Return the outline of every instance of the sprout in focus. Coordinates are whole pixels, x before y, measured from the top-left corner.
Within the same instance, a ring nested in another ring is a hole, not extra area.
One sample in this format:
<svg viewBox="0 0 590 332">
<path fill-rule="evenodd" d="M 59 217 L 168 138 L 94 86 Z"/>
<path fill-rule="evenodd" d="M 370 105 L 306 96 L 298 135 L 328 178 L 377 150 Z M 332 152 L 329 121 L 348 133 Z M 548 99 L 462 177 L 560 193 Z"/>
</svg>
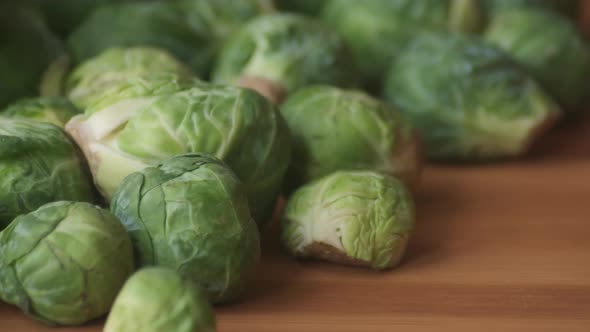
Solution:
<svg viewBox="0 0 590 332">
<path fill-rule="evenodd" d="M 31 97 L 39 95 L 44 84 L 48 85 L 52 78 L 45 74 L 49 67 L 64 56 L 63 48 L 59 40 L 49 31 L 39 14 L 29 9 L 0 2 L 0 108 L 23 97 Z M 53 69 L 52 74 L 59 75 L 57 67 Z M 53 89 L 49 85 L 46 89 Z M 46 84 L 41 82 L 47 80 Z"/>
<path fill-rule="evenodd" d="M 188 78 L 192 77 L 191 69 L 166 51 L 162 49 L 151 47 L 130 47 L 124 48 L 116 47 L 107 50 L 81 64 L 69 75 L 66 88 L 68 97 L 80 108 L 85 108 L 101 97 L 103 93 L 132 77 L 138 77 L 157 74 L 171 74 L 176 75 L 180 78 Z"/>
<path fill-rule="evenodd" d="M 286 100 L 281 109 L 292 136 L 293 157 L 287 178 L 291 185 L 297 186 L 314 179 L 321 177 L 338 170 L 373 170 L 391 174 L 401 178 L 408 185 L 413 186 L 417 184 L 421 167 L 421 153 L 417 137 L 411 127 L 398 111 L 361 91 L 347 90 L 326 86 L 312 86 L 298 91 Z"/>
<path fill-rule="evenodd" d="M 590 92 L 590 47 L 573 22 L 557 13 L 545 10 L 524 9 L 503 12 L 494 17 L 485 35 L 486 39 L 508 52 L 515 60 L 525 68 L 565 107 L 566 111 L 575 111 L 580 108 Z"/>
<path fill-rule="evenodd" d="M 199 77 L 205 78 L 222 41 L 244 22 L 253 17 L 271 10 L 268 0 L 179 0 L 175 1 L 159 1 L 115 4 L 104 6 L 94 11 L 68 38 L 68 45 L 77 63 L 94 56 L 109 48 L 116 46 L 129 46 L 150 45 L 166 49 L 191 67 Z"/>
<path fill-rule="evenodd" d="M 85 165 L 76 147 L 61 129 L 51 124 L 28 120 L 0 117 L 0 229 L 4 228 L 17 216 L 34 210 L 44 204 L 59 200 L 72 200 L 93 202 L 94 198 L 94 191 L 89 176 L 86 172 Z"/>
<path fill-rule="evenodd" d="M 366 0 L 360 1 L 338 0 L 330 0 L 326 6 L 322 14 L 325 21 L 337 30 L 345 39 L 354 51 L 366 83 L 372 87 L 380 84 L 384 73 L 389 67 L 392 60 L 406 45 L 411 39 L 421 31 L 445 31 L 474 32 L 479 30 L 484 20 L 477 0 Z"/>
<path fill-rule="evenodd" d="M 337 33 L 327 27 L 320 21 L 294 14 L 278 14 L 260 17 L 251 21 L 230 39 L 221 52 L 213 73 L 214 82 L 235 84 L 254 89 L 278 105 L 286 95 L 299 88 L 311 84 L 326 84 L 340 86 L 357 86 L 357 76 L 354 62 L 344 42 Z"/>
<path fill-rule="evenodd" d="M 39 97 L 33 98 L 23 99 L 9 105 L 4 111 L 0 112 L 0 115 L 6 117 L 27 119 L 50 123 L 63 128 L 68 121 L 74 116 L 80 113 L 72 103 L 68 99 L 60 97 Z"/>
<path fill-rule="evenodd" d="M 60 201 L 46 205 L 33 212 L 17 217 L 0 235 L 0 297 L 3 301 L 18 306 L 27 314 L 48 324 L 77 325 L 99 317 L 108 312 L 120 288 L 133 270 L 133 254 L 130 240 L 120 222 L 110 212 L 86 203 Z"/>
<path fill-rule="evenodd" d="M 200 82 L 195 82 L 187 85 L 164 78 L 159 80 L 130 79 L 126 85 L 120 84 L 116 91 L 111 91 L 86 110 L 86 115 L 74 117 L 65 127 L 78 143 L 86 155 L 97 187 L 108 200 L 125 176 L 178 154 L 195 152 L 212 154 L 226 162 L 245 184 L 253 213 L 258 222 L 263 223 L 272 213 L 290 157 L 289 135 L 280 113 L 266 100 L 255 92 L 240 88 L 216 86 Z"/>
<path fill-rule="evenodd" d="M 412 198 L 401 182 L 388 175 L 366 171 L 340 171 L 306 185 L 296 191 L 288 201 L 282 219 L 282 242 L 293 256 L 316 258 L 343 264 L 370 267 L 376 269 L 387 269 L 398 265 L 403 256 L 414 225 L 414 207 Z"/>
<path fill-rule="evenodd" d="M 139 266 L 158 265 L 167 266 L 177 270 L 185 277 L 203 286 L 213 302 L 230 301 L 241 295 L 252 276 L 259 259 L 260 246 L 257 226 L 250 214 L 245 188 L 230 168 L 215 158 L 198 154 L 174 156 L 156 167 L 150 167 L 126 177 L 113 197 L 110 210 L 123 222 L 134 244 L 136 261 Z"/>
<path fill-rule="evenodd" d="M 159 267 L 149 267 L 141 270 L 134 274 L 125 284 L 116 299 L 105 325 L 104 332 L 215 332 L 215 317 L 205 292 L 193 282 L 185 280 L 176 272 L 167 268 Z"/>
<path fill-rule="evenodd" d="M 447 34 L 422 34 L 395 60 L 387 78 L 384 93 L 386 99 L 401 109 L 416 128 L 421 132 L 427 155 L 433 160 L 460 161 L 474 161 L 518 156 L 526 152 L 530 145 L 554 123 L 560 114 L 559 108 L 537 83 L 503 52 L 478 38 Z"/>
</svg>

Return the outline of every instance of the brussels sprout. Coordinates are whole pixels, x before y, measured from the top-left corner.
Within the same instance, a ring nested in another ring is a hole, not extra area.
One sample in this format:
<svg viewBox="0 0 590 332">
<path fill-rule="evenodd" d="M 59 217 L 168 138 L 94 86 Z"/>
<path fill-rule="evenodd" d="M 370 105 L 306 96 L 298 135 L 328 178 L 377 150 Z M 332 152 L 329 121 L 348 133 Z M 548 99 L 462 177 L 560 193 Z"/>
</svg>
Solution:
<svg viewBox="0 0 590 332">
<path fill-rule="evenodd" d="M 60 42 L 47 28 L 41 17 L 35 11 L 19 6 L 0 3 L 0 108 L 22 97 L 30 97 L 39 95 L 44 73 L 52 63 L 64 56 L 63 48 Z M 57 67 L 53 70 L 57 72 Z"/>
<path fill-rule="evenodd" d="M 82 148 L 86 155 L 97 186 L 108 200 L 125 176 L 175 155 L 191 152 L 199 152 L 212 154 L 228 163 L 246 185 L 254 217 L 262 224 L 271 214 L 290 158 L 289 137 L 284 121 L 277 110 L 266 100 L 254 92 L 245 89 L 218 86 L 194 82 L 191 88 L 163 79 L 160 86 L 151 80 L 129 80 L 127 86 L 120 85 L 117 91 L 111 91 L 86 110 L 86 115 L 74 117 L 65 127 Z M 166 89 L 166 94 L 156 95 Z"/>
<path fill-rule="evenodd" d="M 122 225 L 110 212 L 86 203 L 61 201 L 48 204 L 28 214 L 17 217 L 0 235 L 0 297 L 3 301 L 18 306 L 27 314 L 46 323 L 65 325 L 76 325 L 104 315 L 109 309 L 122 285 L 133 269 L 133 254 L 130 240 Z"/>
<path fill-rule="evenodd" d="M 13 119 L 0 117 L 0 230 L 20 214 L 27 213 L 47 203 L 59 200 L 93 201 L 94 193 L 90 178 L 86 173 L 84 165 L 75 146 L 59 128 L 51 124 L 22 119 Z"/>
<path fill-rule="evenodd" d="M 327 0 L 275 0 L 277 7 L 281 10 L 295 12 L 315 16 L 319 15 L 321 11 L 327 2 Z"/>
<path fill-rule="evenodd" d="M 174 157 L 163 162 L 156 167 L 150 167 L 126 177 L 115 194 L 111 203 L 111 211 L 120 218 L 130 235 L 135 249 L 136 261 L 139 266 L 162 265 L 176 269 L 184 276 L 202 285 L 213 302 L 220 302 L 234 299 L 241 294 L 259 262 L 260 246 L 257 227 L 250 215 L 245 189 L 232 170 L 216 158 L 198 154 L 188 154 Z"/>
<path fill-rule="evenodd" d="M 290 253 L 295 256 L 316 258 L 344 264 L 370 267 L 376 269 L 385 269 L 397 266 L 402 258 L 414 226 L 414 205 L 410 194 L 401 182 L 390 176 L 369 171 L 339 171 L 304 186 L 294 193 L 287 203 L 282 219 L 282 242 Z"/>
<path fill-rule="evenodd" d="M 245 21 L 269 10 L 268 0 L 179 0 L 175 1 L 159 1 L 139 3 L 115 4 L 101 7 L 93 12 L 68 38 L 68 44 L 76 61 L 80 62 L 96 55 L 113 46 L 126 46 L 149 45 L 165 48 L 192 67 L 198 76 L 205 77 L 222 41 Z"/>
<path fill-rule="evenodd" d="M 117 47 L 106 50 L 97 56 L 82 63 L 69 75 L 66 88 L 68 97 L 80 108 L 85 108 L 101 97 L 103 93 L 119 83 L 127 81 L 130 77 L 152 75 L 156 73 L 168 74 L 174 74 L 182 78 L 188 78 L 192 77 L 191 69 L 179 61 L 166 51 L 162 49 L 150 47 L 135 47 L 121 48 Z"/>
<path fill-rule="evenodd" d="M 260 17 L 251 21 L 229 40 L 221 52 L 213 74 L 213 81 L 220 83 L 232 83 L 255 89 L 276 104 L 280 103 L 285 95 L 303 86 L 311 84 L 328 84 L 340 86 L 355 86 L 357 77 L 354 62 L 345 44 L 338 34 L 325 26 L 319 21 L 294 14 L 277 14 Z"/>
<path fill-rule="evenodd" d="M 544 8 L 556 10 L 566 14 L 575 15 L 578 5 L 578 0 L 481 0 L 483 5 L 489 16 L 493 16 L 497 14 L 523 8 Z"/>
<path fill-rule="evenodd" d="M 176 272 L 167 268 L 157 267 L 149 267 L 141 270 L 134 274 L 125 284 L 116 299 L 105 325 L 104 332 L 215 332 L 215 317 L 206 295 L 197 285 L 184 279 Z"/>
<path fill-rule="evenodd" d="M 50 123 L 63 128 L 68 121 L 79 112 L 69 100 L 61 97 L 38 97 L 34 98 L 22 99 L 8 106 L 0 115 L 13 118 L 21 118 L 33 120 Z"/>
<path fill-rule="evenodd" d="M 577 110 L 585 100 L 590 90 L 590 47 L 573 22 L 558 14 L 547 10 L 537 10 L 526 9 L 509 11 L 496 15 L 485 34 L 487 40 L 497 45 L 506 51 L 519 63 L 524 67 L 569 111 Z"/>
<path fill-rule="evenodd" d="M 293 157 L 287 179 L 297 186 L 338 170 L 353 169 L 375 170 L 398 176 L 411 186 L 417 184 L 421 166 L 421 153 L 418 140 L 413 130 L 399 112 L 361 91 L 347 90 L 326 86 L 312 86 L 298 91 L 286 100 L 281 109 L 292 136 Z"/>
<path fill-rule="evenodd" d="M 384 73 L 388 68 L 392 60 L 418 32 L 425 30 L 440 31 L 451 30 L 455 31 L 470 32 L 478 31 L 483 22 L 481 10 L 478 4 L 478 0 L 365 0 L 352 2 L 348 0 L 333 0 L 328 2 L 323 12 L 323 18 L 343 36 L 352 48 L 359 62 L 366 83 L 370 86 L 379 85 Z"/>
<path fill-rule="evenodd" d="M 422 134 L 427 154 L 431 159 L 451 161 L 473 161 L 517 156 L 523 154 L 534 140 L 555 122 L 560 113 L 559 108 L 537 83 L 503 52 L 478 38 L 451 34 L 422 34 L 394 61 L 387 78 L 384 94 L 386 99 L 399 107 Z"/>
</svg>

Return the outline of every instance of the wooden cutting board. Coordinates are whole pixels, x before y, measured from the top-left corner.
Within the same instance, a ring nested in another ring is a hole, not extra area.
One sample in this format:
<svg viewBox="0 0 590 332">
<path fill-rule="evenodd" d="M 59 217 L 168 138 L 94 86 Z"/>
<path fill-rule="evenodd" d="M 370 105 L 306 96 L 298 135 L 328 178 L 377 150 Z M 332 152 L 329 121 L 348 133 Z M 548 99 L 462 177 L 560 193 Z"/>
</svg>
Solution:
<svg viewBox="0 0 590 332">
<path fill-rule="evenodd" d="M 404 262 L 399 268 L 388 272 L 376 272 L 315 262 L 297 263 L 284 254 L 277 240 L 276 224 L 264 231 L 263 259 L 257 278 L 247 298 L 241 303 L 217 308 L 219 332 L 294 332 L 455 331 L 590 331 L 590 116 L 562 126 L 537 145 L 530 155 L 523 160 L 476 166 L 429 166 L 425 171 L 423 185 L 416 198 L 418 210 L 418 227 Z M 27 318 L 16 309 L 0 303 L 0 331 L 56 331 Z M 85 327 L 59 329 L 64 332 L 101 331 L 103 325 L 100 321 Z"/>
</svg>

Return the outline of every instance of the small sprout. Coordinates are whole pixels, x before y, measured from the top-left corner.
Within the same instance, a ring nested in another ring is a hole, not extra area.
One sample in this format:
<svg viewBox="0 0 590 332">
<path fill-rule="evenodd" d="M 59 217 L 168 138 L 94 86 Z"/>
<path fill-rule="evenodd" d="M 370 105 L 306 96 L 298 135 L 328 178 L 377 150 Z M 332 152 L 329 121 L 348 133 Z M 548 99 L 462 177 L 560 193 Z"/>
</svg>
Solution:
<svg viewBox="0 0 590 332">
<path fill-rule="evenodd" d="M 206 294 L 198 285 L 185 279 L 175 271 L 164 267 L 149 267 L 140 270 L 130 277 L 117 297 L 105 325 L 104 332 L 215 332 L 215 318 L 213 310 L 210 305 Z"/>
<path fill-rule="evenodd" d="M 283 244 L 291 254 L 297 257 L 316 258 L 348 265 L 363 266 L 381 270 L 397 266 L 402 259 L 414 226 L 414 205 L 410 194 L 403 184 L 391 176 L 368 171 L 340 171 L 324 177 L 297 190 L 288 201 L 283 214 L 281 228 Z"/>
<path fill-rule="evenodd" d="M 398 177 L 411 187 L 415 187 L 419 179 L 422 158 L 418 136 L 399 111 L 361 91 L 349 90 L 326 86 L 311 86 L 297 91 L 282 105 L 281 110 L 292 136 L 292 161 L 286 178 L 292 188 L 339 170 L 373 170 L 390 174 Z"/>
</svg>

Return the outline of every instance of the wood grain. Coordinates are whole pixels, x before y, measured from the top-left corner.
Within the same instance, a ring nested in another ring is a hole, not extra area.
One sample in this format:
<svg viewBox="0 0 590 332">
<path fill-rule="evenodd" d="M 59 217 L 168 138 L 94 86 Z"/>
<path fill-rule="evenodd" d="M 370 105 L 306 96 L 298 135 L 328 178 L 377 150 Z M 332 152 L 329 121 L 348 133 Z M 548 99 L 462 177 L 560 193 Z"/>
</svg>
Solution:
<svg viewBox="0 0 590 332">
<path fill-rule="evenodd" d="M 416 197 L 418 208 L 418 227 L 405 260 L 398 269 L 387 272 L 377 272 L 316 262 L 295 262 L 285 255 L 277 241 L 276 224 L 264 231 L 264 255 L 258 276 L 247 299 L 241 303 L 217 308 L 219 332 L 254 332 L 395 331 L 530 331 L 590 331 L 590 117 L 573 120 L 559 128 L 537 145 L 530 155 L 523 160 L 473 166 L 436 165 L 428 167 L 421 189 Z M 53 331 L 22 315 L 17 309 L 1 304 L 0 309 L 0 331 Z M 101 331 L 101 321 L 83 328 L 64 328 L 59 331 Z"/>
</svg>

